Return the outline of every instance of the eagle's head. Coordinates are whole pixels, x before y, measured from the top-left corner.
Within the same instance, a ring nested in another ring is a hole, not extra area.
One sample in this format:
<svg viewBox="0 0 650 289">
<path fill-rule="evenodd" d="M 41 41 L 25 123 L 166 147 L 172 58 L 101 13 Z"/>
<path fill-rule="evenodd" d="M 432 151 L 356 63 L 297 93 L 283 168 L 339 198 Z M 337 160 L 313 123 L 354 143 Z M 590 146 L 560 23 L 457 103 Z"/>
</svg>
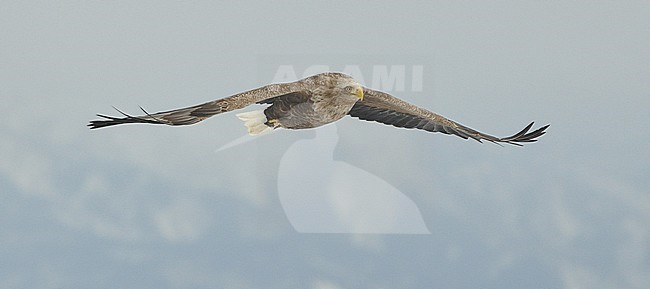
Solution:
<svg viewBox="0 0 650 289">
<path fill-rule="evenodd" d="M 337 84 L 337 89 L 340 89 L 340 94 L 347 97 L 354 98 L 354 100 L 363 100 L 364 94 L 363 86 L 350 77 L 342 80 Z"/>
<path fill-rule="evenodd" d="M 364 96 L 364 92 L 363 87 L 359 84 L 355 82 L 354 84 L 347 85 L 343 88 L 345 92 L 346 93 L 352 96 L 354 96 L 360 100 L 363 100 Z"/>
<path fill-rule="evenodd" d="M 364 99 L 364 90 L 362 85 L 349 75 L 338 72 L 326 72 L 306 78 L 303 81 L 311 82 L 316 84 L 316 98 L 321 99 L 333 98 L 334 101 L 352 105 L 357 101 Z"/>
</svg>

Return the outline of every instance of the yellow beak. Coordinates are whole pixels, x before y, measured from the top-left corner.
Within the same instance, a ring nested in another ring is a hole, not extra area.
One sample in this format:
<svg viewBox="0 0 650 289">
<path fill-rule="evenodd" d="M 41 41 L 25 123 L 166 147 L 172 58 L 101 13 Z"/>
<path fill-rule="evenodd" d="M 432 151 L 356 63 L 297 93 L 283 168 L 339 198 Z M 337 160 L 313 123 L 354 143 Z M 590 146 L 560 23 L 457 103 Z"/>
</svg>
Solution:
<svg viewBox="0 0 650 289">
<path fill-rule="evenodd" d="M 363 87 L 359 86 L 356 91 L 355 94 L 361 101 L 363 101 L 364 95 Z"/>
</svg>

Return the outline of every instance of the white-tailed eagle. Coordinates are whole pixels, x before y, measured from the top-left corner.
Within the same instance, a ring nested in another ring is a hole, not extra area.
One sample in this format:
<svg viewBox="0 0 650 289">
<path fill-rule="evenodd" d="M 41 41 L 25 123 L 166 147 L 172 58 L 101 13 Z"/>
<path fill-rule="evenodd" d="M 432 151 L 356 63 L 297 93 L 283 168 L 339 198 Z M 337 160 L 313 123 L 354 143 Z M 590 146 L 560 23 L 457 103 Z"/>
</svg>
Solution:
<svg viewBox="0 0 650 289">
<path fill-rule="evenodd" d="M 176 126 L 194 124 L 214 115 L 244 108 L 253 104 L 264 104 L 271 105 L 262 110 L 236 114 L 245 124 L 250 134 L 260 134 L 277 128 L 296 129 L 315 128 L 338 120 L 347 115 L 368 121 L 373 121 L 408 129 L 412 128 L 455 135 L 465 139 L 471 138 L 480 142 L 486 140 L 495 143 L 506 143 L 516 145 L 534 141 L 544 134 L 549 125 L 544 126 L 531 132 L 532 122 L 521 131 L 509 137 L 500 138 L 479 132 L 442 116 L 399 99 L 387 93 L 363 87 L 351 77 L 343 73 L 328 72 L 311 76 L 294 82 L 273 84 L 194 106 L 150 114 L 143 110 L 144 115 L 132 116 L 119 111 L 124 117 L 114 117 L 98 114 L 103 120 L 93 120 L 87 125 L 92 129 L 121 124 L 137 123 L 163 124 Z"/>
</svg>

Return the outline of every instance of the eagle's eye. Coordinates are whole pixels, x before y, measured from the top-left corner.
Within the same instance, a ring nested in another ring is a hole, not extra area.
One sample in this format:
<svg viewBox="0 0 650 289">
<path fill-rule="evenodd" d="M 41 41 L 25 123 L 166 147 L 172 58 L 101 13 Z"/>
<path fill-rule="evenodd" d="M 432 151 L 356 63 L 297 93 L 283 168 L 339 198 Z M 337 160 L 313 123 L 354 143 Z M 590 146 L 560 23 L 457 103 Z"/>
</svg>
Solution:
<svg viewBox="0 0 650 289">
<path fill-rule="evenodd" d="M 352 86 L 346 86 L 345 89 L 346 92 L 349 93 L 355 93 L 356 89 Z"/>
</svg>

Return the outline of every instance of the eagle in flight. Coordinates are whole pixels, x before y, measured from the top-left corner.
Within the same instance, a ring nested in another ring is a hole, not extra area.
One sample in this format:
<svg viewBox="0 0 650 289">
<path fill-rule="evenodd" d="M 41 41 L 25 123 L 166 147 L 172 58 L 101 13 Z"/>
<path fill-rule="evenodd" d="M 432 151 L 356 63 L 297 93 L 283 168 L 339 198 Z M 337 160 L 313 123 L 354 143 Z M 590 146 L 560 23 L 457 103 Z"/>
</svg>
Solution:
<svg viewBox="0 0 650 289">
<path fill-rule="evenodd" d="M 512 136 L 501 138 L 479 132 L 442 116 L 399 99 L 387 93 L 363 87 L 350 76 L 342 73 L 328 72 L 308 77 L 294 82 L 273 84 L 194 106 L 150 114 L 141 108 L 144 114 L 140 116 L 132 116 L 118 110 L 124 117 L 114 117 L 98 114 L 103 120 L 92 120 L 88 125 L 92 129 L 122 124 L 135 123 L 163 124 L 176 126 L 194 124 L 217 114 L 241 109 L 253 104 L 264 104 L 271 105 L 262 110 L 241 113 L 236 116 L 242 120 L 251 135 L 261 134 L 277 128 L 294 129 L 305 129 L 318 127 L 338 120 L 347 115 L 368 121 L 373 121 L 408 129 L 416 128 L 427 131 L 455 135 L 464 139 L 485 140 L 495 143 L 504 143 L 521 146 L 523 143 L 534 142 L 544 134 L 549 124 L 530 132 L 533 122 Z"/>
</svg>

